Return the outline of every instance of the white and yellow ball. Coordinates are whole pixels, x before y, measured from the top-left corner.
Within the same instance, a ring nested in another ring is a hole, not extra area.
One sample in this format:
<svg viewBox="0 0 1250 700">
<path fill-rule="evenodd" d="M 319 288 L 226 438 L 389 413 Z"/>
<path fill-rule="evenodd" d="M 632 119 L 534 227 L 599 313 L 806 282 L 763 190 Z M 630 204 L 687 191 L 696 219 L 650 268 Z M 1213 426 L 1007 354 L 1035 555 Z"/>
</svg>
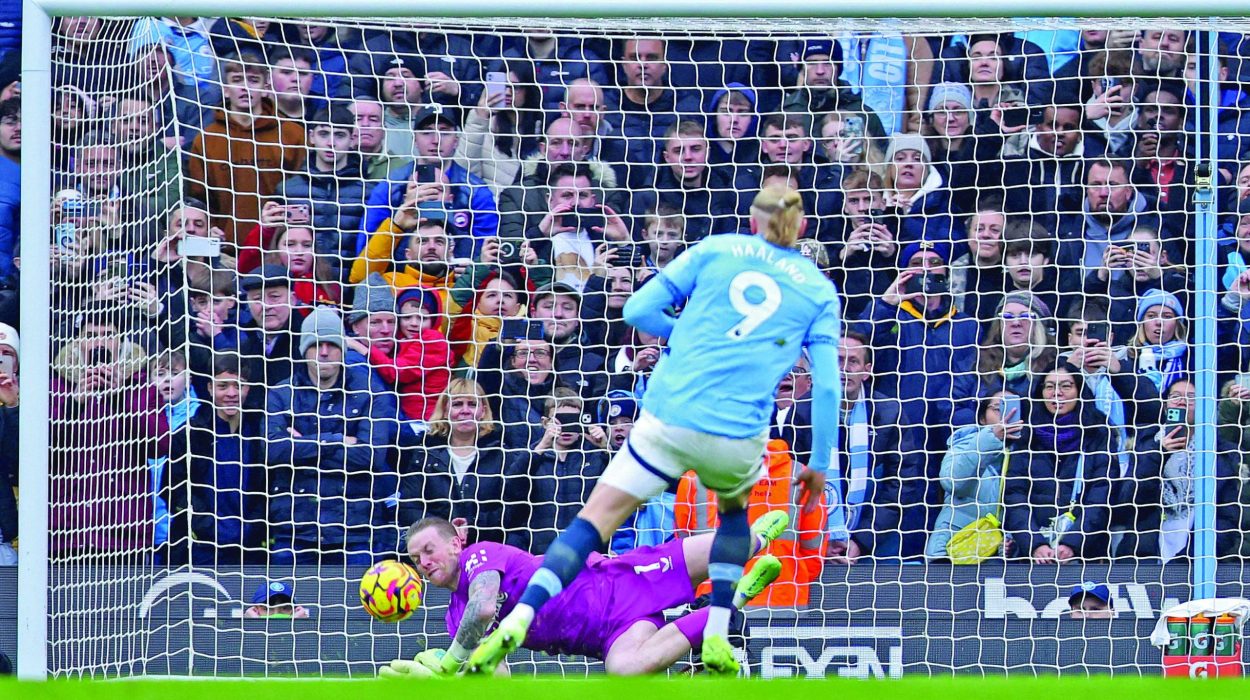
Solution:
<svg viewBox="0 0 1250 700">
<path fill-rule="evenodd" d="M 372 616 L 380 621 L 394 623 L 404 620 L 420 607 L 423 590 L 422 581 L 417 573 L 411 566 L 395 560 L 386 560 L 373 565 L 365 572 L 360 585 L 360 596 L 363 607 Z"/>
</svg>

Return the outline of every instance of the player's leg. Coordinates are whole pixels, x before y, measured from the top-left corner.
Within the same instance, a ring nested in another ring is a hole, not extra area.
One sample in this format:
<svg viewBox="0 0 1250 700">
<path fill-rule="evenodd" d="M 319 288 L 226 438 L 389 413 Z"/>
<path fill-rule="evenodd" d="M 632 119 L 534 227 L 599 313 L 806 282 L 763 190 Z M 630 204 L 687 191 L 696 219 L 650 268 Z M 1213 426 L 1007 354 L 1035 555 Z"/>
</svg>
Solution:
<svg viewBox="0 0 1250 700">
<path fill-rule="evenodd" d="M 692 648 L 692 640 L 673 622 L 659 629 L 652 621 L 642 620 L 637 622 L 613 642 L 604 660 L 605 668 L 609 674 L 626 676 L 656 673 L 668 668 L 688 654 Z"/>
<path fill-rule="evenodd" d="M 572 524 L 556 538 L 544 554 L 543 564 L 532 576 L 516 607 L 499 624 L 495 631 L 481 642 L 468 661 L 468 670 L 474 673 L 489 672 L 509 653 L 522 644 L 538 610 L 570 584 L 583 569 L 590 554 L 602 548 L 627 517 L 647 500 L 668 488 L 681 475 L 680 467 L 670 461 L 664 463 L 663 469 L 656 467 L 664 457 L 643 456 L 635 446 L 659 425 L 652 416 L 650 425 L 642 421 L 635 427 L 625 447 L 616 454 L 596 485 L 588 501 Z"/>
<path fill-rule="evenodd" d="M 730 618 L 732 614 L 735 588 L 751 555 L 751 536 L 746 513 L 746 493 L 733 496 L 718 495 L 719 523 L 709 553 L 708 573 L 712 584 L 711 599 L 703 635 L 702 655 L 705 666 L 713 673 L 729 675 L 737 673 L 738 665 L 728 640 Z"/>
<path fill-rule="evenodd" d="M 696 587 L 708 578 L 708 569 L 714 533 L 708 533 L 689 537 L 682 540 L 683 551 L 687 572 L 694 587 Z M 782 535 L 789 524 L 789 516 L 784 510 L 774 510 L 761 515 L 750 527 L 752 548 L 749 559 L 768 547 L 774 540 Z"/>
</svg>

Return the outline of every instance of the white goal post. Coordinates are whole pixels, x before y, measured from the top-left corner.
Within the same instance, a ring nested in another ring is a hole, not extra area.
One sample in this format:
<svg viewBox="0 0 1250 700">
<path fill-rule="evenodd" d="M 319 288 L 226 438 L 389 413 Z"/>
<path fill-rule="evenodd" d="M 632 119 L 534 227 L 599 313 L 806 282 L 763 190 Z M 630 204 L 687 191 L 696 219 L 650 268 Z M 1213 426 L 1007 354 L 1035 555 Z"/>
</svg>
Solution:
<svg viewBox="0 0 1250 700">
<path fill-rule="evenodd" d="M 922 24 L 936 18 L 967 19 L 977 26 L 1008 26 L 1013 18 L 1048 18 L 1046 26 L 1078 28 L 1096 18 L 1142 18 L 1143 26 L 1171 26 L 1170 18 L 1184 18 L 1184 27 L 1211 33 L 1211 45 L 1200 49 L 1210 82 L 1216 82 L 1215 33 L 1226 28 L 1220 18 L 1240 18 L 1239 27 L 1247 28 L 1245 3 L 1223 0 L 1178 3 L 1173 0 L 1107 0 L 1097 3 L 1079 0 L 962 0 L 954 4 L 921 0 L 835 1 L 793 0 L 566 0 L 548 5 L 518 0 L 391 0 L 378 2 L 346 0 L 120 0 L 104 3 L 81 0 L 23 0 L 22 124 L 23 128 L 21 248 L 22 274 L 22 381 L 20 466 L 19 643 L 18 676 L 31 680 L 47 678 L 49 663 L 49 512 L 49 395 L 52 382 L 51 324 L 45 300 L 52 296 L 52 225 L 47 202 L 52 200 L 52 27 L 54 18 L 70 16 L 156 17 L 175 9 L 180 15 L 237 16 L 463 19 L 477 30 L 486 30 L 493 16 L 514 31 L 519 17 L 546 19 L 559 28 L 586 21 L 641 33 L 654 25 L 668 31 L 682 30 L 670 22 L 686 18 L 701 28 L 715 28 L 717 21 L 767 18 L 799 34 L 808 20 L 815 24 L 841 17 L 859 26 L 906 33 L 910 20 Z M 1216 379 L 1213 372 L 1196 374 L 1195 450 L 1200 456 L 1194 469 L 1196 500 L 1200 522 L 1204 509 L 1215 503 Z M 1216 309 L 1216 216 L 1210 199 L 1198 199 L 1192 211 L 1196 221 L 1194 303 L 1197 309 Z M 1195 533 L 1194 598 L 1215 596 L 1215 530 L 1201 527 Z M 1194 328 L 1198 366 L 1215 367 L 1215 320 L 1213 314 L 1200 314 Z M 1214 110 L 1210 110 L 1210 124 L 1198 128 L 1206 133 L 1205 160 L 1214 162 Z M 1206 90 L 1210 105 L 1218 106 L 1219 91 Z"/>
</svg>

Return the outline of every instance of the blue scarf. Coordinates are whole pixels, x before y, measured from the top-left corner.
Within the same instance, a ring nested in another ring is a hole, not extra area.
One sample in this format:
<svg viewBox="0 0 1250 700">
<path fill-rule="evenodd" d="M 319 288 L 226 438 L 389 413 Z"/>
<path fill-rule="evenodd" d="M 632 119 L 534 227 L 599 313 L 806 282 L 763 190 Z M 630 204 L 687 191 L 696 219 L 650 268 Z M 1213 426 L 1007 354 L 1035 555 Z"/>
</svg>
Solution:
<svg viewBox="0 0 1250 700">
<path fill-rule="evenodd" d="M 1079 409 L 1054 419 L 1053 424 L 1044 424 L 1036 426 L 1033 430 L 1038 446 L 1048 451 L 1054 451 L 1062 454 L 1076 452 L 1080 446 L 1081 432 L 1078 425 Z"/>
<path fill-rule="evenodd" d="M 1181 340 L 1173 340 L 1161 345 L 1151 345 L 1138 348 L 1137 357 L 1137 367 L 1139 372 L 1150 379 L 1158 389 L 1162 396 L 1172 384 L 1183 378 L 1186 372 L 1186 363 L 1187 345 Z"/>
<path fill-rule="evenodd" d="M 1227 265 L 1222 280 L 1224 289 L 1228 290 L 1240 275 L 1248 269 L 1243 255 L 1237 249 L 1228 253 L 1227 260 Z"/>
<path fill-rule="evenodd" d="M 1127 437 L 1127 433 L 1125 429 L 1126 422 L 1123 400 L 1115 390 L 1107 370 L 1103 369 L 1095 373 L 1086 375 L 1086 386 L 1090 388 L 1094 396 L 1094 405 L 1107 416 L 1110 424 L 1117 435 L 1119 450 L 1116 456 L 1121 468 L 1121 473 L 1127 473 L 1129 455 L 1125 448 Z"/>
<path fill-rule="evenodd" d="M 826 489 L 829 505 L 829 530 L 831 539 L 835 541 L 847 541 L 851 531 L 857 529 L 862 512 L 862 505 L 866 502 L 869 486 L 870 456 L 870 433 L 866 400 L 861 396 L 851 408 L 848 424 L 848 452 L 850 468 L 846 497 L 842 498 L 842 484 L 843 478 L 840 459 L 832 459 L 834 472 L 827 482 L 833 489 Z"/>
</svg>

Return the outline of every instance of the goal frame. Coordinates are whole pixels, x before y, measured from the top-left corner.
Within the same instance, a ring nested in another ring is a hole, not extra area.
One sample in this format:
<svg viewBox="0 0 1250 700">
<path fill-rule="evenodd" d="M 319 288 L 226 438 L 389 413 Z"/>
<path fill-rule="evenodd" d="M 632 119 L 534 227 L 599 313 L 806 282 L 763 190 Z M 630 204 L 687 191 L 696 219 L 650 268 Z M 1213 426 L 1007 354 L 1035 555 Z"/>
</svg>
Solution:
<svg viewBox="0 0 1250 700">
<path fill-rule="evenodd" d="M 48 567 L 50 323 L 46 301 L 51 295 L 50 208 L 29 204 L 51 201 L 51 27 L 55 16 L 160 16 L 176 7 L 168 0 L 23 0 L 22 61 L 22 120 L 23 124 L 21 241 L 21 293 L 23 393 L 20 409 L 20 542 L 18 582 L 18 677 L 25 680 L 45 680 L 48 662 Z M 1167 0 L 1106 0 L 1093 6 L 1084 0 L 960 0 L 955 3 L 934 3 L 921 0 L 878 0 L 867 5 L 856 0 L 775 0 L 762 4 L 755 0 L 566 0 L 551 7 L 518 0 L 462 0 L 453 4 L 431 0 L 303 0 L 185 0 L 175 4 L 180 16 L 416 17 L 641 18 L 920 18 L 998 19 L 1052 17 L 1165 19 L 1183 17 L 1207 20 L 1209 42 L 1200 55 L 1200 73 L 1208 77 L 1199 83 L 1198 153 L 1206 153 L 1206 167 L 1216 162 L 1215 130 L 1219 93 L 1215 92 L 1218 18 L 1245 17 L 1245 3 L 1228 0 L 1194 0 L 1185 4 Z M 1213 597 L 1215 593 L 1215 534 L 1214 526 L 1216 417 L 1215 372 L 1196 371 L 1195 553 L 1192 586 L 1193 598 Z M 1211 178 L 1200 175 L 1193 202 L 1196 215 L 1195 346 L 1197 368 L 1215 367 L 1217 290 L 1216 267 L 1217 219 Z"/>
</svg>

